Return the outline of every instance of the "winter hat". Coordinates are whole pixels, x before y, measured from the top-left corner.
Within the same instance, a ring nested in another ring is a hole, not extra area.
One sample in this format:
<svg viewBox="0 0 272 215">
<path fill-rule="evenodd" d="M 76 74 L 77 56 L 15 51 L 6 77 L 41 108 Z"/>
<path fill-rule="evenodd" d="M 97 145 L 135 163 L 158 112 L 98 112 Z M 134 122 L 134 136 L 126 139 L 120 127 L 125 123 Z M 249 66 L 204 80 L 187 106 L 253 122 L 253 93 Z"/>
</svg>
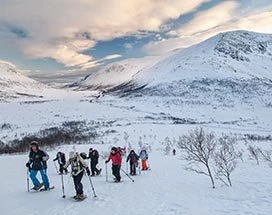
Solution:
<svg viewBox="0 0 272 215">
<path fill-rule="evenodd" d="M 30 144 L 30 146 L 36 145 L 34 146 L 38 147 L 38 142 L 37 141 L 32 141 Z"/>
<path fill-rule="evenodd" d="M 90 148 L 89 151 L 93 151 L 93 148 Z"/>
<path fill-rule="evenodd" d="M 70 159 L 75 157 L 75 152 L 74 151 L 70 151 L 69 156 Z"/>
<path fill-rule="evenodd" d="M 112 151 L 116 151 L 118 149 L 116 147 L 112 147 L 111 149 Z"/>
</svg>

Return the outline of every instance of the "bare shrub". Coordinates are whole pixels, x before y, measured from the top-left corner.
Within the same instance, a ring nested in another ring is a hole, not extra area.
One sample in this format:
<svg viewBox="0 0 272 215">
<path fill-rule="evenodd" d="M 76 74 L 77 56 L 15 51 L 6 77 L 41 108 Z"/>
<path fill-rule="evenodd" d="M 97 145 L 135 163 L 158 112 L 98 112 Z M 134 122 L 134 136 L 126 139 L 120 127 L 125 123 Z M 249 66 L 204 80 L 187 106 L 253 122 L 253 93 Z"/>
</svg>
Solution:
<svg viewBox="0 0 272 215">
<path fill-rule="evenodd" d="M 170 152 L 172 147 L 172 143 L 169 137 L 167 137 L 164 139 L 163 146 L 164 144 L 164 149 L 163 150 L 165 155 L 169 155 Z"/>
<path fill-rule="evenodd" d="M 58 145 L 65 144 L 72 144 L 76 143 L 78 144 L 87 143 L 91 140 L 95 139 L 98 135 L 96 131 L 93 127 L 89 127 L 85 121 L 69 121 L 63 123 L 58 127 L 52 127 L 45 129 L 39 131 L 33 134 L 26 134 L 21 138 L 15 139 L 10 141 L 6 144 L 0 144 L 0 154 L 24 152 L 29 150 L 29 143 L 33 141 L 38 141 L 41 147 L 54 147 Z"/>
<path fill-rule="evenodd" d="M 261 157 L 264 161 L 268 162 L 270 167 L 272 167 L 272 150 L 263 150 L 259 149 L 259 152 Z"/>
<path fill-rule="evenodd" d="M 255 160 L 257 165 L 259 165 L 259 161 L 260 149 L 257 147 L 253 145 L 249 145 L 248 147 L 249 155 L 250 159 L 251 159 Z"/>
<path fill-rule="evenodd" d="M 102 160 L 106 160 L 109 156 L 109 152 L 107 151 L 101 151 L 99 154 L 100 158 L 102 158 Z"/>
<path fill-rule="evenodd" d="M 190 167 L 186 168 L 187 169 L 195 172 L 199 174 L 203 174 L 207 176 L 209 176 L 212 186 L 212 188 L 215 188 L 214 178 L 213 177 L 210 166 L 210 161 L 215 149 L 216 144 L 216 140 L 214 134 L 212 133 L 208 133 L 206 134 L 203 129 L 204 128 L 197 128 L 193 131 L 189 132 L 189 134 L 188 135 L 184 135 L 180 137 L 178 142 L 178 146 L 184 153 L 183 158 L 187 161 L 189 162 Z M 197 168 L 199 164 L 200 164 L 205 167 L 204 171 L 200 169 Z"/>
<path fill-rule="evenodd" d="M 238 153 L 235 152 L 235 148 L 234 147 L 237 143 L 235 138 L 231 138 L 226 136 L 219 138 L 219 149 L 215 152 L 214 161 L 215 159 L 215 164 L 217 168 L 216 171 L 216 175 L 218 179 L 222 181 L 225 185 L 230 186 L 232 186 L 231 178 L 231 174 L 235 169 L 237 165 L 237 160 L 239 157 Z"/>
</svg>

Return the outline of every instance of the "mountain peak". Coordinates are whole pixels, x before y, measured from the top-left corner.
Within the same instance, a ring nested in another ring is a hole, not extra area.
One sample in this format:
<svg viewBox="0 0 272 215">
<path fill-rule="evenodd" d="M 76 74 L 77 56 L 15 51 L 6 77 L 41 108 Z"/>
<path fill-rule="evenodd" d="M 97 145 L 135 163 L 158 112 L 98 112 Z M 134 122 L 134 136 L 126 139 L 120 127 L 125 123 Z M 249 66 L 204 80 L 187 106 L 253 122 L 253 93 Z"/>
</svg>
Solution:
<svg viewBox="0 0 272 215">
<path fill-rule="evenodd" d="M 222 33 L 218 35 L 219 39 L 214 49 L 216 51 L 237 60 L 238 61 L 250 61 L 249 55 L 254 54 L 263 55 L 267 55 L 272 56 L 272 35 L 268 34 L 264 34 L 246 31 L 232 31 L 230 32 Z"/>
</svg>

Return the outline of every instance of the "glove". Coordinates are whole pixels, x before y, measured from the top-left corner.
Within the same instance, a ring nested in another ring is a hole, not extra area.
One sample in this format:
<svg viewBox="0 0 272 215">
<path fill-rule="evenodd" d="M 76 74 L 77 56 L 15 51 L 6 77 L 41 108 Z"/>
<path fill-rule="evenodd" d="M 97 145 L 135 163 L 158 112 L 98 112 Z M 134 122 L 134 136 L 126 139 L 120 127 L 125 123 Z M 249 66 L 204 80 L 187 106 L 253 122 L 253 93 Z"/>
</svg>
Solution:
<svg viewBox="0 0 272 215">
<path fill-rule="evenodd" d="M 107 160 L 105 161 L 106 165 L 109 161 Z"/>
<path fill-rule="evenodd" d="M 26 167 L 30 168 L 30 163 L 28 161 L 26 164 Z"/>
<path fill-rule="evenodd" d="M 90 176 L 90 172 L 89 168 L 86 168 L 86 172 L 88 176 Z"/>
</svg>

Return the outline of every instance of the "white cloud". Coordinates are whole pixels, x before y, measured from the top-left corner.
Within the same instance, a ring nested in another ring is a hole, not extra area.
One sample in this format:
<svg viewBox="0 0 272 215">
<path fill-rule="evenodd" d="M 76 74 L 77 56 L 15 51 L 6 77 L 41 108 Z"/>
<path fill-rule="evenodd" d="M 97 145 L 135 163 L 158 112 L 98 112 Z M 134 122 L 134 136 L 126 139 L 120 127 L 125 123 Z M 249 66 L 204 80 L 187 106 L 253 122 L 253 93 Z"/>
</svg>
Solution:
<svg viewBox="0 0 272 215">
<path fill-rule="evenodd" d="M 261 32 L 266 33 L 272 33 L 272 9 L 265 11 L 256 11 L 255 14 L 249 11 L 239 16 L 238 6 L 236 1 L 229 1 L 223 3 L 203 12 L 198 13 L 191 21 L 177 30 L 168 32 L 168 35 L 172 37 L 172 38 L 162 41 L 157 41 L 151 42 L 144 47 L 143 50 L 149 54 L 160 54 L 179 48 L 185 48 L 194 44 L 198 43 L 215 35 L 221 32 L 236 30 L 245 30 Z"/>
<path fill-rule="evenodd" d="M 207 29 L 211 29 L 226 23 L 233 19 L 235 15 L 235 11 L 238 7 L 239 5 L 237 1 L 226 1 L 222 3 L 215 6 L 210 9 L 203 12 L 198 13 L 194 19 L 181 28 L 178 32 L 179 35 L 183 35 L 188 36 L 203 32 L 207 30 Z"/>
<path fill-rule="evenodd" d="M 0 13 L 0 19 L 7 23 L 11 23 L 27 30 L 30 36 L 27 41 L 22 42 L 19 47 L 31 58 L 52 58 L 68 67 L 77 67 L 96 66 L 96 61 L 90 56 L 82 53 L 86 50 L 93 47 L 99 41 L 110 40 L 114 38 L 134 34 L 141 34 L 138 32 L 151 31 L 159 31 L 168 20 L 177 18 L 181 15 L 196 9 L 200 4 L 211 0 L 185 0 L 181 1 L 175 0 L 131 0 L 127 1 L 113 0 L 49 0 L 45 1 L 29 0 L 20 1 L 15 0 L 1 2 Z M 83 34 L 87 32 L 87 35 Z"/>
<path fill-rule="evenodd" d="M 122 55 L 118 54 L 111 54 L 113 55 L 109 55 L 101 59 L 104 61 L 105 60 L 110 60 L 122 57 Z"/>
</svg>

